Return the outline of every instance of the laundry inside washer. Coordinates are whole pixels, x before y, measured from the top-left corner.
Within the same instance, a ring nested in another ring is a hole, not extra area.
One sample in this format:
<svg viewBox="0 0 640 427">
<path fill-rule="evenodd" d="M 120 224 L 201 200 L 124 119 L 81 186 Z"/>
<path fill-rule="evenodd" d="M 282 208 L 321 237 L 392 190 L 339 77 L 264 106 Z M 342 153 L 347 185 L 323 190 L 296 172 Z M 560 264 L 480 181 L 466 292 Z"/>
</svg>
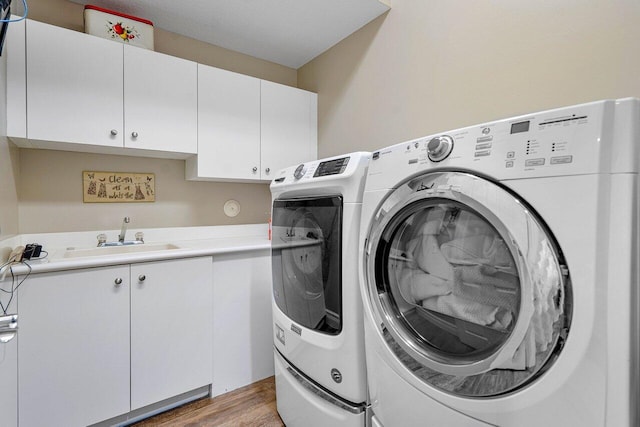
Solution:
<svg viewBox="0 0 640 427">
<path fill-rule="evenodd" d="M 521 251 L 511 242 L 512 238 L 500 221 L 492 221 L 490 216 L 473 208 L 473 203 L 419 193 L 419 189 L 451 186 L 452 181 L 460 188 L 477 188 L 480 178 L 460 173 L 434 173 L 408 181 L 403 187 L 415 194 L 416 199 L 395 212 L 378 238 L 375 250 L 379 267 L 375 275 L 382 309 L 387 313 L 389 341 L 407 342 L 406 336 L 419 343 L 426 357 L 447 362 L 453 369 L 438 369 L 422 366 L 417 374 L 444 391 L 479 397 L 505 393 L 532 379 L 546 363 L 560 340 L 568 320 L 565 316 L 565 288 L 560 265 L 549 264 L 540 269 L 528 269 L 536 272 L 535 278 L 523 286 L 520 271 L 525 266 L 515 260 Z M 541 260 L 551 259 L 552 250 L 547 239 L 537 232 L 538 238 L 529 240 L 533 256 Z M 408 366 L 416 366 L 410 345 L 393 346 L 398 357 Z M 534 235 L 539 224 L 533 216 L 527 222 L 513 221 L 515 226 L 529 228 L 520 231 Z M 514 196 L 498 187 L 491 196 L 506 204 Z M 498 354 L 489 364 L 482 362 Z"/>
</svg>

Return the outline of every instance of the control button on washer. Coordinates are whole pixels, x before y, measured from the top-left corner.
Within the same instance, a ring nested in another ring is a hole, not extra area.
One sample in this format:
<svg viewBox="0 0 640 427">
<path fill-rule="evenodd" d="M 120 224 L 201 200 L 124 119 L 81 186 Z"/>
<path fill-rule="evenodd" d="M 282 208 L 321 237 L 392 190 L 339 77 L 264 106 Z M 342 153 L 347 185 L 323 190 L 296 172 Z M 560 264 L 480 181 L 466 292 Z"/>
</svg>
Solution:
<svg viewBox="0 0 640 427">
<path fill-rule="evenodd" d="M 552 157 L 550 160 L 550 164 L 554 165 L 559 164 L 565 164 L 572 163 L 572 157 L 573 156 L 569 155 L 568 156 L 564 156 Z"/>
<path fill-rule="evenodd" d="M 475 157 L 480 157 L 489 156 L 491 152 L 490 150 L 485 150 L 481 151 L 476 151 L 475 153 Z"/>
<path fill-rule="evenodd" d="M 532 159 L 526 160 L 525 165 L 526 167 L 535 166 L 543 166 L 545 163 L 545 159 L 543 158 L 538 158 L 536 159 Z"/>
<path fill-rule="evenodd" d="M 509 151 L 508 153 L 507 151 L 506 157 L 509 159 L 515 158 L 515 152 L 513 151 Z"/>
<path fill-rule="evenodd" d="M 430 140 L 427 145 L 427 151 L 429 159 L 434 162 L 438 162 L 443 160 L 447 158 L 452 151 L 454 143 L 453 138 L 447 135 L 444 135 L 439 137 L 435 137 Z"/>
<path fill-rule="evenodd" d="M 507 161 L 505 165 L 507 169 L 508 168 L 512 168 L 514 166 L 514 162 L 510 160 L 508 161 Z"/>
<path fill-rule="evenodd" d="M 294 178 L 297 180 L 302 178 L 306 172 L 306 165 L 304 164 L 300 164 L 296 169 L 294 172 Z"/>
</svg>

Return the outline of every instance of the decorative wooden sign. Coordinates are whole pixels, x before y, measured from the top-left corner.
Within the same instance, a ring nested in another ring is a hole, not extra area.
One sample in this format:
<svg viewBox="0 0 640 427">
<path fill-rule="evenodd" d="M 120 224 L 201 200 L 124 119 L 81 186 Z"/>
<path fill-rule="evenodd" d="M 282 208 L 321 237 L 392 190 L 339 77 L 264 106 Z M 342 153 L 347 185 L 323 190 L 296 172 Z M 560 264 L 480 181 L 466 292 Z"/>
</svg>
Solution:
<svg viewBox="0 0 640 427">
<path fill-rule="evenodd" d="M 88 203 L 147 202 L 155 202 L 155 174 L 151 173 L 106 172 L 90 171 L 83 171 L 83 202 Z"/>
</svg>

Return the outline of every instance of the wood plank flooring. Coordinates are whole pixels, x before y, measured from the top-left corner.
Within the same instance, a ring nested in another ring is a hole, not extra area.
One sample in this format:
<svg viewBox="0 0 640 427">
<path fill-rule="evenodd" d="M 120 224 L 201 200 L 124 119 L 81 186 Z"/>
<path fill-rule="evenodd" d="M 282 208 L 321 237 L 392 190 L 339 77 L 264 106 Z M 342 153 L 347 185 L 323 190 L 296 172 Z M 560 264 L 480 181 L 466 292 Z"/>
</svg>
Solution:
<svg viewBox="0 0 640 427">
<path fill-rule="evenodd" d="M 275 381 L 273 376 L 263 380 L 214 398 L 204 398 L 184 405 L 172 410 L 131 425 L 137 427 L 207 427 L 211 426 L 222 427 L 285 427 L 277 412 L 275 396 Z"/>
</svg>

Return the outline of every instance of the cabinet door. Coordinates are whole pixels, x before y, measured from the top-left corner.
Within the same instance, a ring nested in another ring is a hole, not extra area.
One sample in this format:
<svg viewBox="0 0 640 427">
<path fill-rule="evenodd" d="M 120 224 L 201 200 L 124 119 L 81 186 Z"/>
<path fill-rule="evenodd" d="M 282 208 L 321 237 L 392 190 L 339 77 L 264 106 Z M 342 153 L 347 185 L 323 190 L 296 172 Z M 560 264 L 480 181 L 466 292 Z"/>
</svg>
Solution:
<svg viewBox="0 0 640 427">
<path fill-rule="evenodd" d="M 18 381 L 17 372 L 18 368 L 17 351 L 17 335 L 10 339 L 8 342 L 0 341 L 0 377 L 1 381 L 0 394 L 0 424 L 4 427 L 18 427 Z M 0 282 L 0 301 L 6 310 L 8 315 L 17 314 L 17 298 L 11 298 L 10 292 L 14 284 L 9 274 L 7 279 Z M 4 312 L 0 311 L 0 316 L 4 316 Z M 2 337 L 6 340 L 8 336 Z"/>
<path fill-rule="evenodd" d="M 128 148 L 169 152 L 197 153 L 197 63 L 133 46 L 124 45 L 124 96 L 125 128 L 124 145 Z"/>
<path fill-rule="evenodd" d="M 212 335 L 212 257 L 144 263 L 131 266 L 131 404 L 132 410 L 166 399 L 211 383 Z"/>
<path fill-rule="evenodd" d="M 271 302 L 272 298 L 271 260 L 270 251 L 222 255 L 214 256 L 213 269 L 214 294 L 213 299 L 214 314 L 213 331 L 213 378 L 212 395 L 216 396 L 274 375 L 272 320 Z"/>
<path fill-rule="evenodd" d="M 128 412 L 130 407 L 129 396 L 129 267 L 114 267 L 35 275 L 28 277 L 19 289 L 19 333 L 18 340 L 19 364 L 19 421 L 21 427 L 40 426 L 79 426 L 91 424 Z"/>
<path fill-rule="evenodd" d="M 27 138 L 32 139 L 118 147 L 122 147 L 123 111 L 122 97 L 123 85 L 123 46 L 112 41 L 29 20 L 27 24 Z"/>
<path fill-rule="evenodd" d="M 263 179 L 271 180 L 282 168 L 317 159 L 317 94 L 275 83 L 261 80 L 261 174 Z"/>
<path fill-rule="evenodd" d="M 260 80 L 255 78 L 208 66 L 198 65 L 198 151 L 197 162 L 197 177 L 201 179 L 211 178 L 241 180 L 260 180 Z"/>
<path fill-rule="evenodd" d="M 6 95 L 7 133 L 7 137 L 22 139 L 26 138 L 27 127 L 26 112 L 27 114 L 26 95 L 26 22 L 25 20 L 9 24 L 7 30 L 4 49 L 5 49 L 7 60 L 7 91 Z"/>
</svg>

